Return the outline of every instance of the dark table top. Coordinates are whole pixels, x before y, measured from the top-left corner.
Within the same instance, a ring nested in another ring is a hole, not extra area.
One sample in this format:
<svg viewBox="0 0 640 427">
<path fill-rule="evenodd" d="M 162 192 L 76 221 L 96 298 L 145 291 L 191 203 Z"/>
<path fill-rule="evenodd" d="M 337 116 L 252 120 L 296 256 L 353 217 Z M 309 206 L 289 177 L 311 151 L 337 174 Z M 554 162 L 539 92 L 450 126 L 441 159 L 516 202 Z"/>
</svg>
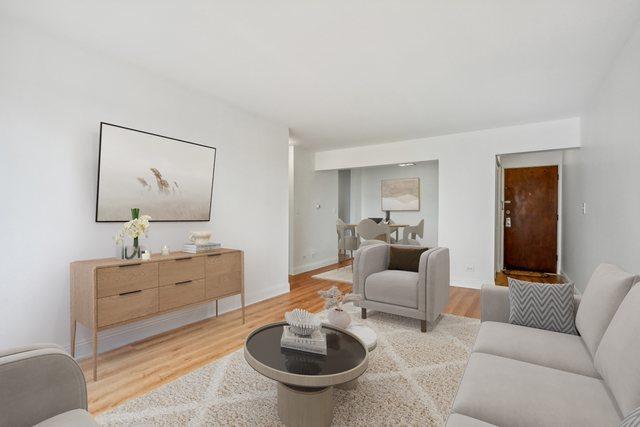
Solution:
<svg viewBox="0 0 640 427">
<path fill-rule="evenodd" d="M 324 325 L 321 331 L 326 334 L 327 344 L 327 356 L 283 348 L 280 345 L 283 328 L 287 323 L 283 323 L 271 325 L 252 334 L 246 341 L 246 350 L 259 362 L 273 369 L 291 374 L 315 376 L 339 374 L 357 367 L 365 360 L 367 351 L 357 339 L 348 334 Z"/>
</svg>

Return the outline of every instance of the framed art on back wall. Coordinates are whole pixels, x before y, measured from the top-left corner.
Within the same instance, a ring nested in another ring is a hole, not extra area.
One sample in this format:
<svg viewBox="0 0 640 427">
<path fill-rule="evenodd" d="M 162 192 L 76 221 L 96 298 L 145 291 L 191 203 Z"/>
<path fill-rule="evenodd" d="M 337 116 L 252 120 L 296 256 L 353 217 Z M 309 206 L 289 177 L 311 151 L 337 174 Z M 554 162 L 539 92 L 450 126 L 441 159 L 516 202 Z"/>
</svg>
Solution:
<svg viewBox="0 0 640 427">
<path fill-rule="evenodd" d="M 153 221 L 210 221 L 216 153 L 216 148 L 182 140 L 102 122 L 100 126 L 100 137 L 96 215 L 96 222 L 122 222 L 130 220 L 130 211 L 132 207 L 140 208 L 140 212 L 150 216 Z"/>
<path fill-rule="evenodd" d="M 404 178 L 400 179 L 390 179 L 381 181 L 381 211 L 420 211 L 420 182 L 419 178 Z"/>
</svg>

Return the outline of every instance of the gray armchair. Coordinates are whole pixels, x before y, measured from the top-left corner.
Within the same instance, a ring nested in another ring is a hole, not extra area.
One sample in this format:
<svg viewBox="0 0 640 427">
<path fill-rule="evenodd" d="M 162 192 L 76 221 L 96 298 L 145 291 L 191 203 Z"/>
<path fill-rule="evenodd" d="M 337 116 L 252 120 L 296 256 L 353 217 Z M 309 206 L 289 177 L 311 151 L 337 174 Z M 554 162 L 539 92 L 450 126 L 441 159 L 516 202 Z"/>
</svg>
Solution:
<svg viewBox="0 0 640 427">
<path fill-rule="evenodd" d="M 428 325 L 432 326 L 437 319 L 448 302 L 450 279 L 449 254 L 448 248 L 438 247 L 426 251 L 421 255 L 418 272 L 413 272 L 397 270 L 388 270 L 390 245 L 384 244 L 379 244 L 361 247 L 356 253 L 353 265 L 354 270 L 353 287 L 353 292 L 363 295 L 363 300 L 354 303 L 362 309 L 362 317 L 366 318 L 368 309 L 409 317 L 421 320 L 421 331 L 426 333 Z"/>
<path fill-rule="evenodd" d="M 59 347 L 51 344 L 46 344 L 14 349 L 0 353 L 0 426 L 62 426 L 73 427 L 98 425 L 87 411 L 87 393 L 84 375 L 75 360 Z"/>
</svg>

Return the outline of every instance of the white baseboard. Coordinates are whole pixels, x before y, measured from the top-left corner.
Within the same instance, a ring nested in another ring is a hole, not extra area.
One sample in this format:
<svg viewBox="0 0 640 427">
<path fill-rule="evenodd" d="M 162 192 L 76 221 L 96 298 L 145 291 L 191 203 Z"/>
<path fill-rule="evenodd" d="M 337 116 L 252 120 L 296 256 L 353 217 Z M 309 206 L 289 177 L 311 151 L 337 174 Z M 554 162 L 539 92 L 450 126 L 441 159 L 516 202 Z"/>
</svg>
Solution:
<svg viewBox="0 0 640 427">
<path fill-rule="evenodd" d="M 303 265 L 297 266 L 293 266 L 289 273 L 293 275 L 302 273 L 329 265 L 334 264 L 338 262 L 338 257 L 331 257 L 333 258 L 328 258 Z"/>
<path fill-rule="evenodd" d="M 465 279 L 451 279 L 451 286 L 458 287 L 475 289 L 479 289 L 482 287 L 483 283 L 482 281 L 471 280 Z"/>
<path fill-rule="evenodd" d="M 135 323 L 118 327 L 99 333 L 99 352 L 103 352 L 129 344 L 182 326 L 215 316 L 215 303 L 211 302 L 146 319 Z M 246 306 L 286 293 L 290 291 L 289 283 L 274 286 L 246 295 Z M 92 352 L 92 337 L 77 340 L 76 349 L 76 358 L 79 359 L 90 356 Z M 219 314 L 241 308 L 239 295 L 219 300 Z M 89 332 L 79 324 L 78 334 Z M 69 343 L 65 350 L 70 351 Z"/>
</svg>

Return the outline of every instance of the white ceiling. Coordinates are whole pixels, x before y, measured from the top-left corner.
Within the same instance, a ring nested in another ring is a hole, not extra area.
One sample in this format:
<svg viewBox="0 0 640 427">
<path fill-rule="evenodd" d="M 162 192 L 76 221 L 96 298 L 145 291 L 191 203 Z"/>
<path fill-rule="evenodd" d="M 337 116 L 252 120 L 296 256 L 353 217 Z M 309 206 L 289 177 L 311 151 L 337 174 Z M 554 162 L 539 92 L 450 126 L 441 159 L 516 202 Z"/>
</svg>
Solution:
<svg viewBox="0 0 640 427">
<path fill-rule="evenodd" d="M 290 127 L 295 139 L 314 150 L 390 141 L 573 116 L 581 112 L 640 17 L 640 0 L 262 0 L 199 1 L 195 0 L 1 0 L 0 12 L 43 26 L 46 30 L 215 96 Z"/>
</svg>

